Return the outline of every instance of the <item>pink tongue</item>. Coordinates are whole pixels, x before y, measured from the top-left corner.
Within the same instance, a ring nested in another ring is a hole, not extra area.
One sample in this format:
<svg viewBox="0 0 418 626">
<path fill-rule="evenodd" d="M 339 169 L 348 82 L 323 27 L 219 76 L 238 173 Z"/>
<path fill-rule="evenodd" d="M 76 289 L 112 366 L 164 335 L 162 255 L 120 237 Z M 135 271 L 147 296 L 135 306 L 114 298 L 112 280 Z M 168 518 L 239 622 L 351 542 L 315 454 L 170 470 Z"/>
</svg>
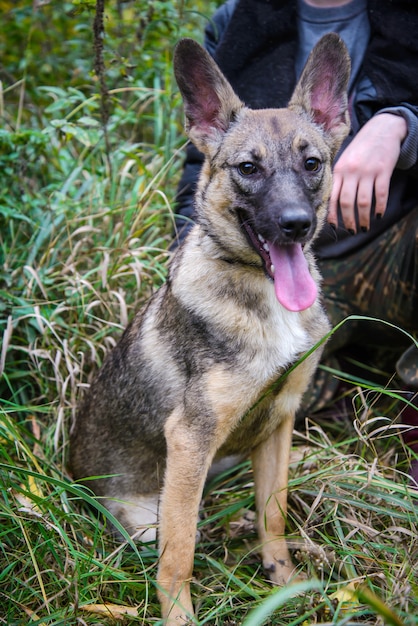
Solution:
<svg viewBox="0 0 418 626">
<path fill-rule="evenodd" d="M 301 244 L 277 245 L 268 242 L 270 257 L 275 269 L 274 274 L 275 293 L 278 300 L 286 309 L 296 312 L 305 310 L 310 307 L 314 303 L 317 296 L 317 287 L 309 271 L 307 262 L 303 253 Z"/>
</svg>

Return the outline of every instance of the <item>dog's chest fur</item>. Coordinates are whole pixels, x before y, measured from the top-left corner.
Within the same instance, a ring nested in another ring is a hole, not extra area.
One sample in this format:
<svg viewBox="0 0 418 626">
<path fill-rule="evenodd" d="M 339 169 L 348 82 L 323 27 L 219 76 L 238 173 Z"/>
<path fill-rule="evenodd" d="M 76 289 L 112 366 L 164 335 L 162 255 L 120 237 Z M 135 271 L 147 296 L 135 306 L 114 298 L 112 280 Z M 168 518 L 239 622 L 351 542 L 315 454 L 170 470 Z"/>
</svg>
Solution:
<svg viewBox="0 0 418 626">
<path fill-rule="evenodd" d="M 143 323 L 142 341 L 148 369 L 154 370 L 156 377 L 167 385 L 165 395 L 180 400 L 192 389 L 191 398 L 186 404 L 198 403 L 195 419 L 206 421 L 208 430 L 212 427 L 211 416 L 217 415 L 216 428 L 222 428 L 225 435 L 220 455 L 248 451 L 272 432 L 284 416 L 297 409 L 301 395 L 298 387 L 294 387 L 291 376 L 252 411 L 248 411 L 278 378 L 324 335 L 328 327 L 326 318 L 319 304 L 302 313 L 290 312 L 279 305 L 275 296 L 273 284 L 258 268 L 237 269 L 220 260 L 202 259 L 200 247 L 190 243 L 173 265 L 171 276 L 158 304 L 158 316 L 151 308 Z M 155 344 L 166 346 L 168 337 L 173 348 L 170 353 L 155 352 Z M 279 391 L 283 410 L 270 410 Z M 182 342 L 186 338 L 187 350 L 183 350 Z M 195 263 L 190 263 L 190 255 L 195 255 Z M 296 377 L 305 385 L 305 377 Z M 183 332 L 177 335 L 180 324 Z"/>
<path fill-rule="evenodd" d="M 322 335 L 328 323 L 321 306 L 318 302 L 307 311 L 296 313 L 287 310 L 279 304 L 275 295 L 273 283 L 259 267 L 233 265 L 220 259 L 204 258 L 205 254 L 200 250 L 200 246 L 191 242 L 173 273 L 171 290 L 175 298 L 191 313 L 199 317 L 225 347 L 229 347 L 235 356 L 234 366 L 248 367 L 248 373 L 258 380 L 276 375 L 278 371 L 294 362 L 297 357 L 311 347 Z M 312 266 L 312 272 L 317 271 Z"/>
</svg>

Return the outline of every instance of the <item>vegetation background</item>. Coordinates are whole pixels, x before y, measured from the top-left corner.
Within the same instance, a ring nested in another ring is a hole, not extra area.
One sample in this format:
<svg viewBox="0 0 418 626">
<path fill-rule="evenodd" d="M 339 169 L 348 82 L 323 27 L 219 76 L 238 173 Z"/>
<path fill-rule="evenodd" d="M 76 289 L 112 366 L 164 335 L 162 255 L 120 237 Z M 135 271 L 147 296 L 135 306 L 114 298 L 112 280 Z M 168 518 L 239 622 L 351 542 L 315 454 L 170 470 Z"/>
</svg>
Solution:
<svg viewBox="0 0 418 626">
<path fill-rule="evenodd" d="M 185 141 L 181 101 L 173 80 L 171 62 L 174 43 L 185 34 L 201 41 L 203 29 L 218 3 L 198 0 L 72 0 L 0 1 L 2 31 L 0 37 L 0 427 L 0 624 L 112 624 L 116 621 L 161 624 L 154 582 L 157 559 L 155 545 L 139 551 L 132 544 L 116 544 L 106 530 L 107 519 L 88 491 L 71 482 L 66 470 L 67 437 L 78 398 L 132 314 L 164 280 L 173 230 L 174 199 Z M 417 493 L 408 487 L 406 473 L 411 453 L 403 447 L 393 422 L 405 405 L 390 372 L 379 372 L 383 386 L 366 381 L 376 368 L 366 363 L 362 378 L 334 371 L 345 383 L 339 404 L 298 430 L 291 470 L 288 531 L 297 566 L 308 579 L 273 592 L 264 576 L 257 557 L 251 468 L 248 463 L 218 478 L 207 490 L 195 560 L 195 585 L 199 624 L 235 625 L 288 624 L 418 624 L 418 584 Z"/>
</svg>

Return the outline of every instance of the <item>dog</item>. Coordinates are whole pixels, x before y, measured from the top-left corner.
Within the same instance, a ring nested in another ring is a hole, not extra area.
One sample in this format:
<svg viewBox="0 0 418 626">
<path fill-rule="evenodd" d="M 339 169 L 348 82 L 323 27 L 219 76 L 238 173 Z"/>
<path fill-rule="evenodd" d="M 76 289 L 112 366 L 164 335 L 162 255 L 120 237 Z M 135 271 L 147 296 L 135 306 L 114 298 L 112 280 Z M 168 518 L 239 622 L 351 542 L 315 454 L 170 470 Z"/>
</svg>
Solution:
<svg viewBox="0 0 418 626">
<path fill-rule="evenodd" d="M 322 350 L 315 350 L 294 368 L 294 364 L 326 335 L 330 325 L 320 302 L 320 279 L 310 247 L 324 222 L 331 190 L 333 160 L 349 130 L 346 89 L 351 66 L 344 42 L 335 34 L 325 35 L 311 53 L 287 108 L 251 110 L 242 103 L 210 55 L 193 39 L 179 40 L 174 53 L 174 74 L 183 99 L 188 137 L 205 156 L 196 196 L 196 224 L 172 257 L 166 282 L 134 318 L 96 376 L 78 410 L 70 437 L 70 466 L 75 479 L 95 478 L 86 482 L 131 535 L 146 541 L 155 539 L 155 527 L 158 519 L 159 562 L 157 585 L 164 622 L 169 625 L 185 623 L 194 616 L 190 591 L 199 507 L 207 474 L 213 462 L 232 455 L 249 455 L 252 461 L 262 561 L 273 583 L 282 584 L 292 576 L 293 568 L 284 536 L 289 458 L 295 414 L 316 368 Z"/>
</svg>

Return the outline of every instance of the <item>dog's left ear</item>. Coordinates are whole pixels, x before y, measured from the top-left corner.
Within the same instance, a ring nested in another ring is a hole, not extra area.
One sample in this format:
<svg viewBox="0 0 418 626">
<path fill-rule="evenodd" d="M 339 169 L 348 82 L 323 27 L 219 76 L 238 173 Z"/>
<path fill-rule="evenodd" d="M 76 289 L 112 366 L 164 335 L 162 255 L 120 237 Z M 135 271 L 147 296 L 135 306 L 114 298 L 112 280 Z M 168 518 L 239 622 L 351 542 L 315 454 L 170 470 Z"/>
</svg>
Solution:
<svg viewBox="0 0 418 626">
<path fill-rule="evenodd" d="M 348 134 L 350 127 L 348 108 L 347 90 L 351 67 L 350 58 L 346 46 L 340 37 L 334 33 L 329 33 L 322 37 L 311 52 L 288 106 L 298 112 L 302 110 L 309 115 L 310 119 L 322 127 L 331 149 L 332 156 L 335 156 L 342 142 Z"/>
<path fill-rule="evenodd" d="M 216 147 L 219 141 L 244 105 L 236 95 L 229 83 L 207 51 L 194 40 L 186 38 L 179 41 L 174 51 L 174 71 L 177 83 L 183 98 L 186 121 L 186 131 L 193 142 L 202 152 L 207 153 L 211 146 Z"/>
</svg>

